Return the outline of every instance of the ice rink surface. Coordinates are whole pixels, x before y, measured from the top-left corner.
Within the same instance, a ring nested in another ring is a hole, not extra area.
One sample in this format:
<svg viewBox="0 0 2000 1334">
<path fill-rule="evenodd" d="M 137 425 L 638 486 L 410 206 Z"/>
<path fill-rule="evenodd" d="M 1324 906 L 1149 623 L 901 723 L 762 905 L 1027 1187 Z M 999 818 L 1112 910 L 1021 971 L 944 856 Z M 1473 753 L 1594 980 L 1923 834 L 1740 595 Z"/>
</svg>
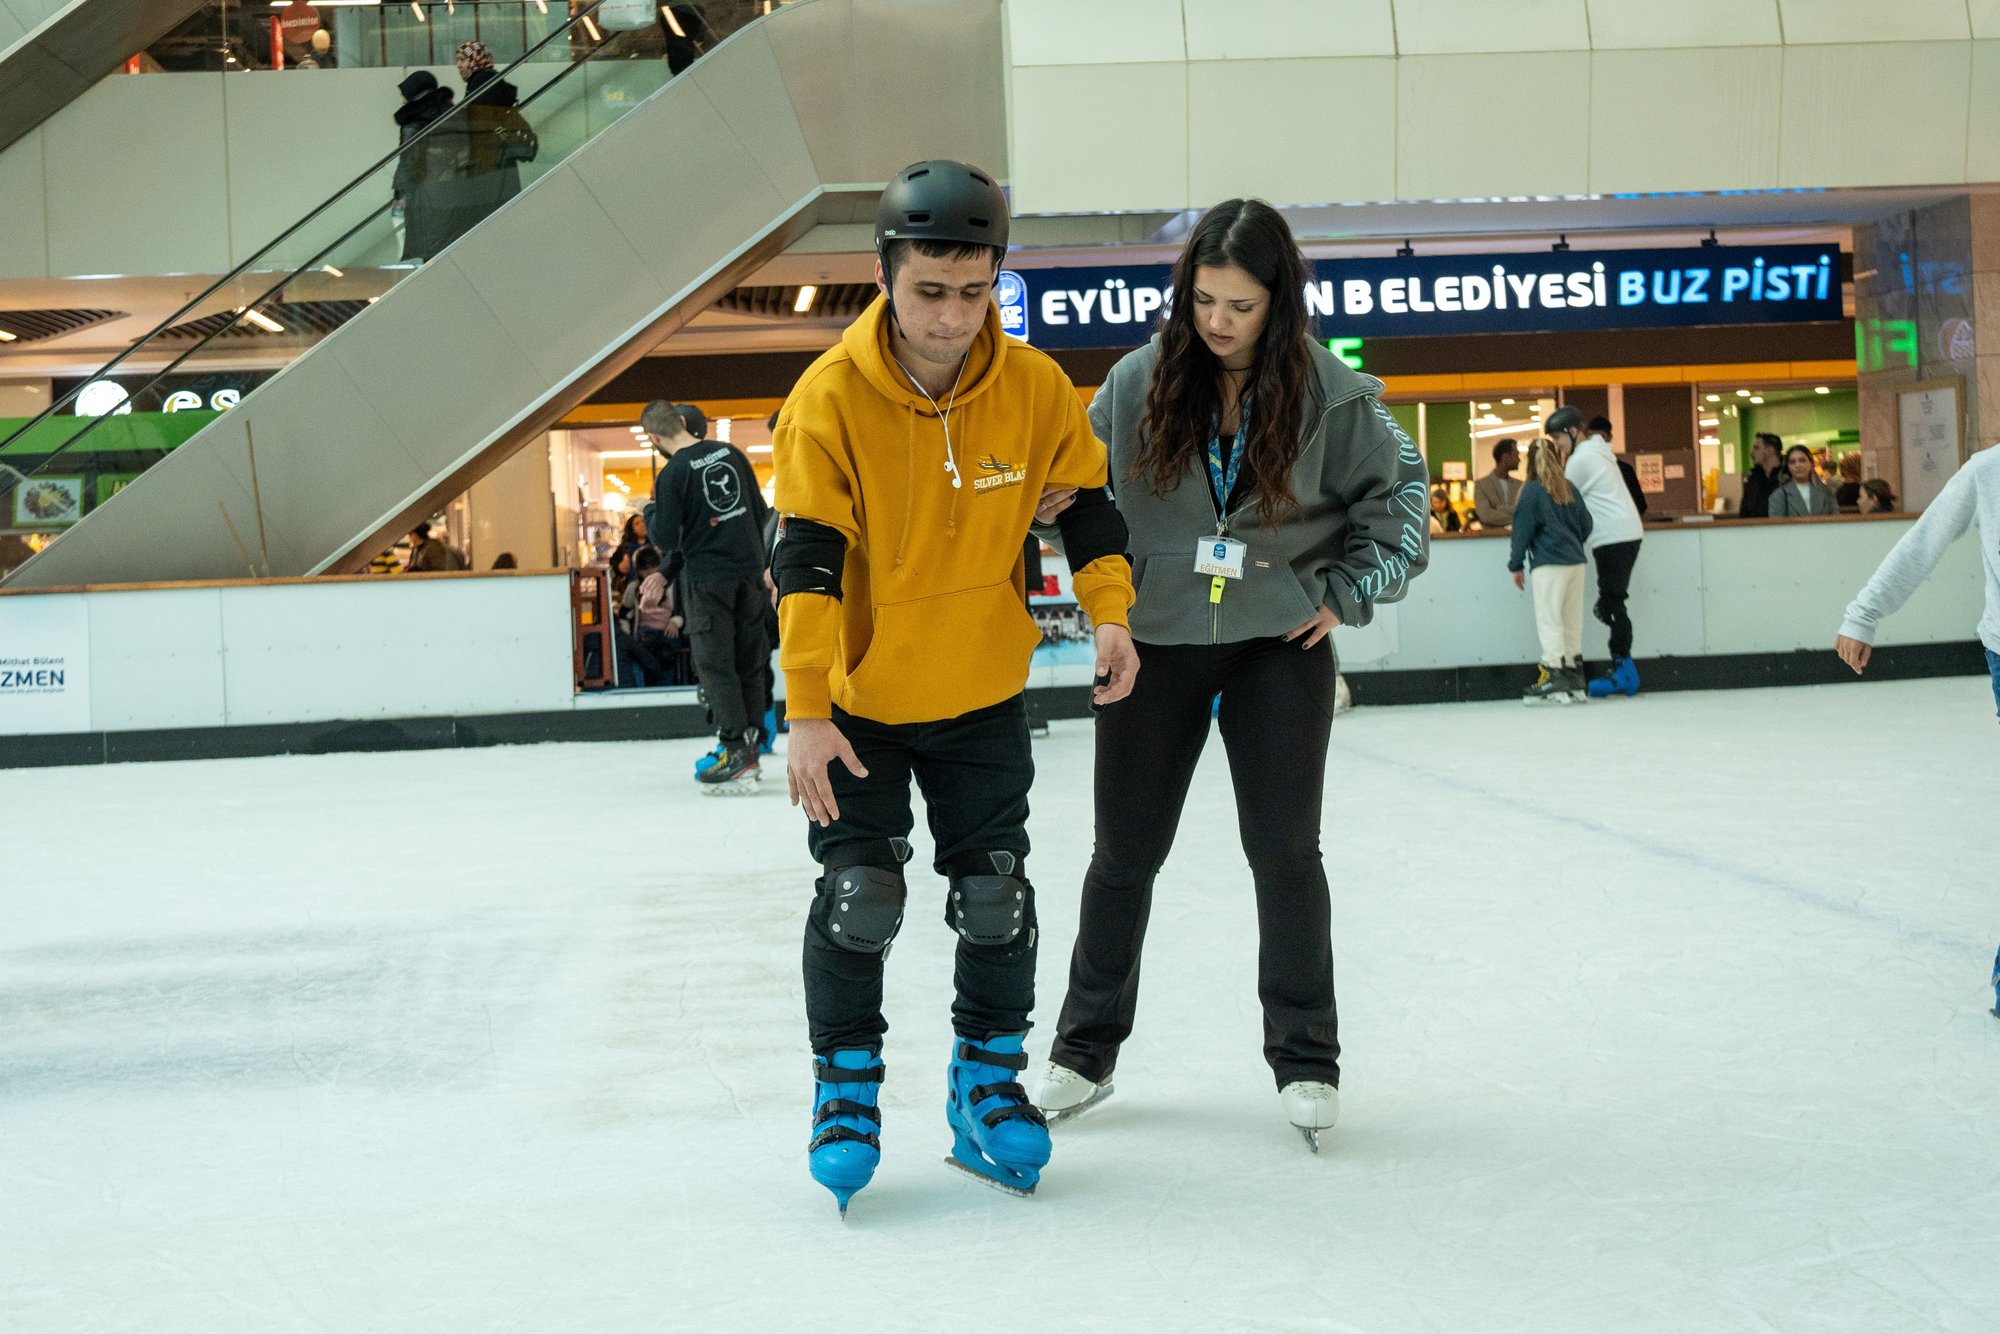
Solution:
<svg viewBox="0 0 2000 1334">
<path fill-rule="evenodd" d="M 885 1163 L 844 1226 L 805 1166 L 811 1088 L 797 959 L 810 878 L 801 818 L 780 795 L 704 801 L 688 780 L 696 743 L 590 745 L 96 767 L 11 774 L 0 839 L 0 1329 L 27 1331 L 1286 1330 L 1372 1331 L 1991 1331 L 2000 1305 L 2000 1027 L 1986 982 L 2000 928 L 1993 848 L 2000 738 L 1983 678 L 1654 697 L 1546 711 L 1505 704 L 1358 710 L 1335 725 L 1326 826 L 1342 1016 L 1344 1119 L 1317 1160 L 1284 1123 L 1259 1048 L 1252 906 L 1219 744 L 1211 744 L 1157 896 L 1139 1022 L 1108 1104 L 1066 1127 L 1037 1198 L 1008 1199 L 942 1167 L 950 944 L 939 881 L 921 873 L 889 970 Z M 1039 744 L 1031 865 L 1044 932 L 1034 1058 L 1047 1054 L 1089 845 L 1090 727 L 1073 721 Z"/>
</svg>

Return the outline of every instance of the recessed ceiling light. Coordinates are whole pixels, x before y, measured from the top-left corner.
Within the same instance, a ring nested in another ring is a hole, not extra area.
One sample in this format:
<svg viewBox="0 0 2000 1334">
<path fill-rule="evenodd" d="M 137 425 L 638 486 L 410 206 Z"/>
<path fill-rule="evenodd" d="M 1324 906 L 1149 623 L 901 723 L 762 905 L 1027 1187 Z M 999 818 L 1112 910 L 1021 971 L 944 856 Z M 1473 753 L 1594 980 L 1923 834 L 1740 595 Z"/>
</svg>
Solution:
<svg viewBox="0 0 2000 1334">
<path fill-rule="evenodd" d="M 1749 397 L 1751 391 L 1744 389 L 1735 390 L 1737 397 Z"/>
<path fill-rule="evenodd" d="M 1819 386 L 1814 389 L 1815 394 L 1826 395 L 1830 393 L 1830 388 L 1825 386 Z"/>
<path fill-rule="evenodd" d="M 1708 394 L 1706 397 L 1706 401 L 1710 403 L 1716 403 L 1720 401 L 1720 395 L 1716 394 Z"/>
<path fill-rule="evenodd" d="M 1754 405 L 1759 405 L 1763 404 L 1765 400 L 1762 396 L 1752 396 L 1749 400 L 1750 403 Z"/>
<path fill-rule="evenodd" d="M 17 335 L 4 329 L 0 329 L 0 342 L 11 342 L 17 340 Z"/>
<path fill-rule="evenodd" d="M 1515 401 L 1513 398 L 1504 398 L 1500 401 L 1503 405 L 1510 406 L 1514 405 Z"/>
<path fill-rule="evenodd" d="M 795 313 L 804 314 L 811 310 L 817 293 L 817 286 L 809 284 L 801 287 L 795 302 L 794 309 Z"/>
</svg>

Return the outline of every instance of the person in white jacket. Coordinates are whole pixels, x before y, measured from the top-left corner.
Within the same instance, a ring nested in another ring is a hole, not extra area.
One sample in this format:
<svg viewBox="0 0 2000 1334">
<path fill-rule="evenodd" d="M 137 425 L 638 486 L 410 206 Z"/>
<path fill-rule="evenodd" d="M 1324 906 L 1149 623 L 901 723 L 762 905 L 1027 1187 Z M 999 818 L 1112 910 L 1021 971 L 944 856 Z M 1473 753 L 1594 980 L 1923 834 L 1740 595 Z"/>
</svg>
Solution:
<svg viewBox="0 0 2000 1334">
<path fill-rule="evenodd" d="M 1978 528 L 1985 587 L 1984 611 L 1977 628 L 1993 684 L 1996 712 L 2000 712 L 2000 448 L 1989 447 L 1975 454 L 1958 471 L 1892 549 L 1846 611 L 1834 645 L 1838 656 L 1858 675 L 1867 667 L 1879 622 L 1901 608 L 1935 568 L 1949 546 L 1975 524 Z M 1995 989 L 1994 1015 L 2000 1018 L 2000 952 L 1996 952 L 1992 981 Z"/>
<path fill-rule="evenodd" d="M 1549 415 L 1546 434 L 1567 437 L 1571 444 L 1565 475 L 1587 506 L 1593 522 L 1588 544 L 1596 569 L 1599 595 L 1592 611 L 1608 628 L 1611 665 L 1605 676 L 1589 681 L 1588 694 L 1601 698 L 1616 692 L 1635 695 L 1641 682 L 1632 658 L 1633 628 L 1627 609 L 1629 585 L 1642 540 L 1642 523 L 1605 436 L 1587 431 L 1583 411 L 1567 404 Z"/>
<path fill-rule="evenodd" d="M 1985 582 L 1985 608 L 1977 629 L 1994 683 L 1996 711 L 2000 713 L 2000 447 L 1977 452 L 1955 474 L 1885 558 L 1869 581 L 1847 608 L 1834 645 L 1837 653 L 1858 675 L 1868 666 L 1879 621 L 1896 612 L 1931 574 L 1949 546 L 1975 524 L 1979 531 Z"/>
</svg>

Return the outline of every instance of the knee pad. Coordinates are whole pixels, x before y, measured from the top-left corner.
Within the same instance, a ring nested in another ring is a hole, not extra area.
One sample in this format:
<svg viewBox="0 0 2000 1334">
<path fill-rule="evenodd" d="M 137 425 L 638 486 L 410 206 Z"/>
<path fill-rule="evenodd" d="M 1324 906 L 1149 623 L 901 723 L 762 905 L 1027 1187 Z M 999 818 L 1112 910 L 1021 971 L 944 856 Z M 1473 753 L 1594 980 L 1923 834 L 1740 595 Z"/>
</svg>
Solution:
<svg viewBox="0 0 2000 1334">
<path fill-rule="evenodd" d="M 829 869 L 822 883 L 823 914 L 822 925 L 828 938 L 840 948 L 862 954 L 886 954 L 902 922 L 906 896 L 906 880 L 898 867 L 856 865 Z"/>
<path fill-rule="evenodd" d="M 967 943 L 985 946 L 1007 945 L 1016 940 L 1028 924 L 1032 891 L 1025 881 L 1012 873 L 1019 868 L 1019 859 L 1013 853 L 997 852 L 988 854 L 996 873 L 952 876 L 947 918 L 952 926 Z"/>
</svg>

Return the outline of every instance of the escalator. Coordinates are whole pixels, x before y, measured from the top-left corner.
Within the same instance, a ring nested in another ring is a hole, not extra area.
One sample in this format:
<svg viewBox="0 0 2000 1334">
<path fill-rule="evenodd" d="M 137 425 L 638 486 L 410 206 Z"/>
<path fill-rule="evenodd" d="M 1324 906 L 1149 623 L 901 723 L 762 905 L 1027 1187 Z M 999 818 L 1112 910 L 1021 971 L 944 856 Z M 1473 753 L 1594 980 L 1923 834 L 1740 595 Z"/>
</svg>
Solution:
<svg viewBox="0 0 2000 1334">
<path fill-rule="evenodd" d="M 204 0 L 21 0 L 0 0 L 0 151 L 5 149 L 203 6 Z"/>
<path fill-rule="evenodd" d="M 388 204 L 391 178 L 422 139 L 324 204 L 203 297 L 225 327 L 241 319 L 282 321 L 290 303 L 374 288 L 349 320 L 100 505 L 7 579 L 9 588 L 355 572 L 400 532 L 478 479 L 734 286 L 819 226 L 866 225 L 883 181 L 908 161 L 943 156 L 1004 165 L 1000 0 L 799 0 L 731 34 L 684 73 L 648 90 L 604 69 L 566 98 L 554 79 L 521 105 L 541 141 L 522 190 L 418 267 L 405 267 Z M 49 484 L 89 452 L 88 424 L 66 443 L 0 481 L 0 491 Z M 47 431 L 66 405 L 57 403 L 35 429 Z M 123 359 L 160 352 L 137 344 Z"/>
</svg>

